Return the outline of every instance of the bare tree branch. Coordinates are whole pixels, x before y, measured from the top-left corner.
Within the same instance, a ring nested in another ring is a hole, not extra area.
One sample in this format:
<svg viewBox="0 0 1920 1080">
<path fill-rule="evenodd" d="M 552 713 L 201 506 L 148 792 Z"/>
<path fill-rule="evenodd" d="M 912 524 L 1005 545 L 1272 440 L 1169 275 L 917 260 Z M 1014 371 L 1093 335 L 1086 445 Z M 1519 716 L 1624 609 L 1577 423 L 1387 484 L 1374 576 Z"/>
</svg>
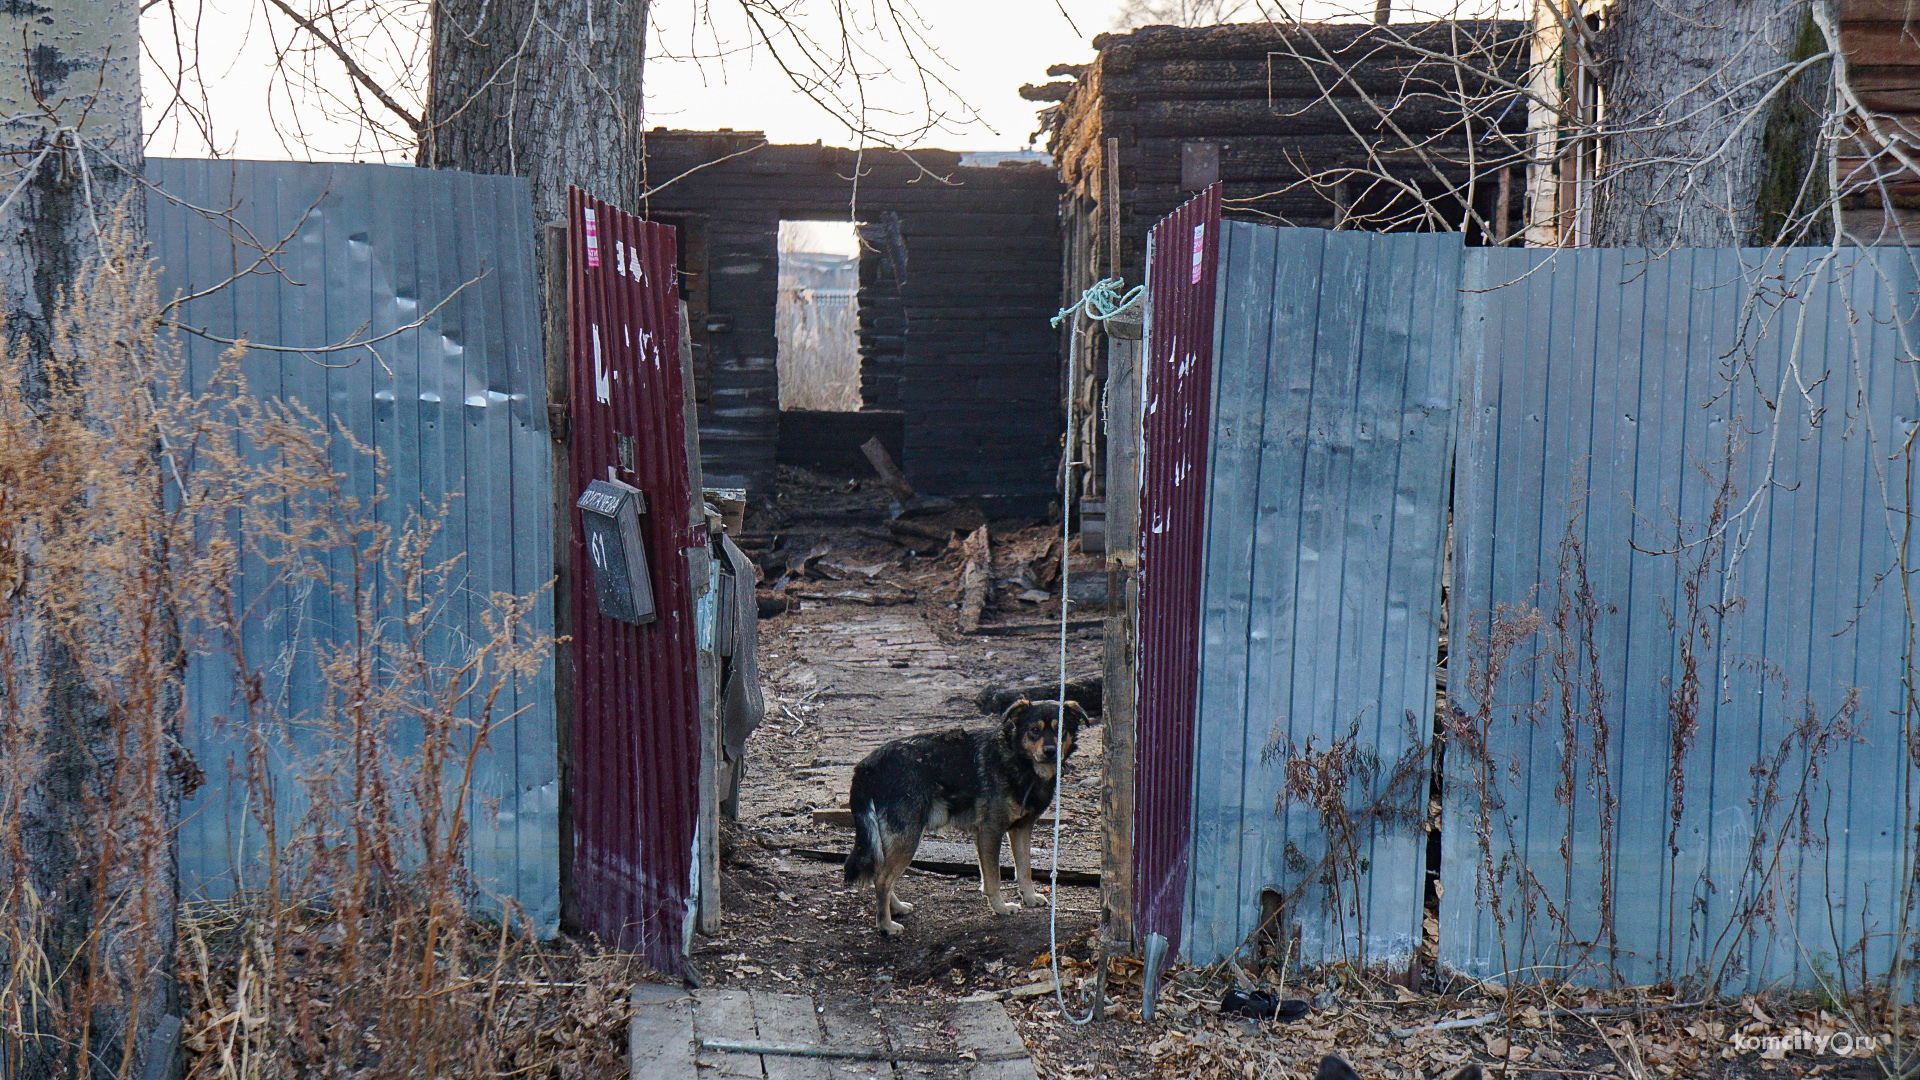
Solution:
<svg viewBox="0 0 1920 1080">
<path fill-rule="evenodd" d="M 422 130 L 422 121 L 401 105 L 361 67 L 351 54 L 311 20 L 303 16 L 282 0 L 267 0 L 275 7 L 328 48 L 341 62 L 356 84 L 362 87 L 417 134 Z"/>
</svg>

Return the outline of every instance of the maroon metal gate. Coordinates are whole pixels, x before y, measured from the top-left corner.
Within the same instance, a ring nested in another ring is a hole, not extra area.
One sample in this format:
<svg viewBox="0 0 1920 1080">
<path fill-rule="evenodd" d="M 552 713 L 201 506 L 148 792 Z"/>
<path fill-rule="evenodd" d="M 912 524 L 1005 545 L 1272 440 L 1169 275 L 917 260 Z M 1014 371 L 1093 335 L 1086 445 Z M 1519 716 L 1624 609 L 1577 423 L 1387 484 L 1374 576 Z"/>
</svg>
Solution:
<svg viewBox="0 0 1920 1080">
<path fill-rule="evenodd" d="M 1201 578 L 1209 436 L 1221 188 L 1216 184 L 1157 224 L 1151 232 L 1152 260 L 1148 270 L 1149 332 L 1146 344 L 1138 555 L 1139 621 L 1136 670 L 1137 707 L 1133 871 L 1136 934 L 1159 933 L 1169 942 L 1168 955 L 1177 954 L 1188 870 L 1195 714 L 1197 708 Z"/>
<path fill-rule="evenodd" d="M 574 839 L 573 887 L 583 929 L 644 956 L 661 972 L 681 974 L 692 911 L 695 827 L 698 818 L 699 706 L 695 601 L 685 549 L 707 546 L 705 524 L 691 525 L 673 227 L 646 222 L 570 188 L 568 209 L 570 474 L 574 499 L 594 480 L 616 480 L 641 490 L 645 504 L 639 527 L 653 586 L 656 618 L 640 625 L 609 618 L 597 609 L 581 511 L 573 508 L 571 653 L 574 665 L 572 808 Z"/>
</svg>

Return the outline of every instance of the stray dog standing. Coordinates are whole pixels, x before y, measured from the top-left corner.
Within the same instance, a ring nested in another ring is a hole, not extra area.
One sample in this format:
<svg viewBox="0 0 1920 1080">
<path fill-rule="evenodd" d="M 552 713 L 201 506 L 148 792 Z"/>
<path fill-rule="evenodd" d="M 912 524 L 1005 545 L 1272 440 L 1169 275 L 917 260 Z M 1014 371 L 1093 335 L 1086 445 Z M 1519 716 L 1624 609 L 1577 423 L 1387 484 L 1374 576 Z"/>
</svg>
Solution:
<svg viewBox="0 0 1920 1080">
<path fill-rule="evenodd" d="M 997 732 L 959 729 L 898 739 L 882 745 L 855 767 L 850 791 L 856 836 L 844 870 L 848 884 L 874 884 L 878 929 L 891 936 L 903 929 L 891 916 L 908 914 L 913 908 L 895 895 L 895 886 L 911 861 L 924 832 L 951 826 L 973 833 L 983 890 L 995 915 L 1013 911 L 1001 898 L 999 857 L 1002 835 L 1010 838 L 1018 886 L 1024 905 L 1042 903 L 1030 877 L 1029 856 L 1032 825 L 1054 799 L 1059 771 L 1073 751 L 1084 712 L 1077 704 L 1018 700 L 1007 709 Z"/>
</svg>

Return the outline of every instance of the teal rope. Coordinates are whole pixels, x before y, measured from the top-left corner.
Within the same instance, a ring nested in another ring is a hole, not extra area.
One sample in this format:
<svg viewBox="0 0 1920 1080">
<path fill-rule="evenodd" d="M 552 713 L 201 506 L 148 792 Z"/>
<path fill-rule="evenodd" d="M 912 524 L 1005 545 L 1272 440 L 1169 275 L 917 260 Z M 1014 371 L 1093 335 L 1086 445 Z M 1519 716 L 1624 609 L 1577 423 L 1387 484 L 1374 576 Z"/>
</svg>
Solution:
<svg viewBox="0 0 1920 1080">
<path fill-rule="evenodd" d="M 1099 281 L 1083 292 L 1082 297 L 1071 306 L 1061 309 L 1051 321 L 1051 325 L 1057 328 L 1060 322 L 1077 311 L 1086 314 L 1091 320 L 1102 323 L 1136 306 L 1144 295 L 1144 285 L 1136 286 L 1123 294 L 1120 290 L 1124 283 L 1120 278 L 1107 278 Z"/>
</svg>

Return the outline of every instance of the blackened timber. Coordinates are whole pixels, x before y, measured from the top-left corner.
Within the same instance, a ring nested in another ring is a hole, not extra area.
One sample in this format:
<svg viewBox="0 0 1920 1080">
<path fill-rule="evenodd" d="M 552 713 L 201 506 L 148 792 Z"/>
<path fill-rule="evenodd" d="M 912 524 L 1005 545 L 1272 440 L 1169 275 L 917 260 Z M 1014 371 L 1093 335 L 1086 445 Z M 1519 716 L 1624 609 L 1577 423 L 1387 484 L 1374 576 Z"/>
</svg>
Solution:
<svg viewBox="0 0 1920 1080">
<path fill-rule="evenodd" d="M 713 482 L 769 491 L 782 430 L 773 326 L 778 270 L 777 236 L 781 218 L 877 222 L 892 215 L 905 254 L 904 279 L 887 258 L 863 249 L 856 312 L 863 407 L 899 411 L 901 467 L 915 488 L 927 494 L 986 497 L 1007 513 L 1038 513 L 1051 499 L 1059 433 L 1058 338 L 1047 325 L 1060 296 L 1059 178 L 1050 167 L 1031 164 L 968 168 L 956 152 L 915 150 L 911 157 L 888 150 L 768 145 L 758 133 L 654 131 L 646 139 L 649 214 L 705 221 L 710 247 L 704 272 L 686 291 L 704 296 L 706 308 L 689 312 L 694 325 L 724 325 L 701 342 L 710 357 L 714 391 L 701 414 L 704 469 Z M 860 176 L 857 208 L 849 209 L 856 168 Z M 816 433 L 825 429 L 817 418 L 795 418 Z M 954 451 L 983 446 L 994 447 L 993 455 Z"/>
<path fill-rule="evenodd" d="M 1311 99 L 1328 93 L 1347 97 L 1359 92 L 1391 99 L 1406 94 L 1490 94 L 1511 88 L 1505 64 L 1490 64 L 1486 70 L 1464 69 L 1457 84 L 1453 68 L 1423 58 L 1381 63 L 1378 59 L 1349 71 L 1333 71 L 1317 56 L 1275 55 L 1261 60 L 1225 61 L 1210 58 L 1137 67 L 1129 74 L 1107 76 L 1101 87 L 1107 97 L 1124 96 L 1140 101 L 1220 101 L 1244 99 Z"/>
<path fill-rule="evenodd" d="M 1358 98 L 1338 98 L 1331 100 L 1290 99 L 1204 102 L 1140 101 L 1131 109 L 1109 112 L 1108 123 L 1130 127 L 1137 138 L 1163 137 L 1192 139 L 1195 131 L 1204 131 L 1208 138 L 1267 135 L 1284 128 L 1290 138 L 1333 135 L 1378 134 L 1391 130 L 1387 125 L 1428 135 L 1462 130 L 1465 121 L 1457 101 L 1424 95 L 1368 103 Z"/>
<path fill-rule="evenodd" d="M 1429 63 L 1444 64 L 1447 56 L 1471 57 L 1489 49 L 1501 56 L 1524 51 L 1525 23 L 1508 20 L 1451 20 L 1425 23 L 1401 23 L 1384 26 L 1356 23 L 1313 23 L 1299 24 L 1247 23 L 1198 28 L 1152 26 L 1131 32 L 1096 35 L 1093 44 L 1101 53 L 1107 69 L 1126 73 L 1147 62 L 1191 60 L 1195 58 L 1264 60 L 1270 52 L 1288 52 L 1317 57 L 1322 48 L 1344 64 L 1353 65 L 1422 57 L 1423 52 L 1440 53 L 1443 59 Z"/>
</svg>

